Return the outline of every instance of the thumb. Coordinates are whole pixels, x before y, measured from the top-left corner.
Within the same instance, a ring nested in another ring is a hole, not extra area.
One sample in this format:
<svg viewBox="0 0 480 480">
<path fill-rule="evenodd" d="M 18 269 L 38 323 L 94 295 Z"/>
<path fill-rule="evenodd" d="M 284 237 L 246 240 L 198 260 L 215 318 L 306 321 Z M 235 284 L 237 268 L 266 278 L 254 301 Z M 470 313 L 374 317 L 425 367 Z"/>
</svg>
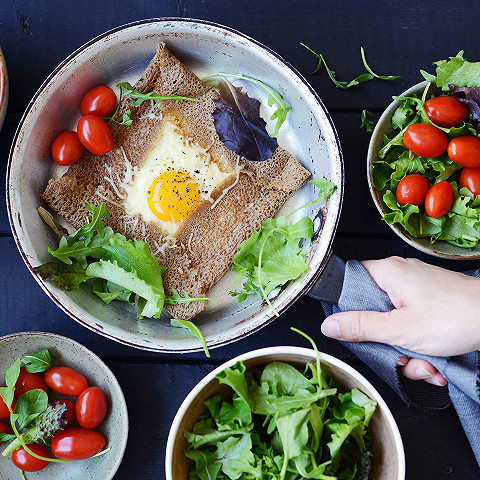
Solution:
<svg viewBox="0 0 480 480">
<path fill-rule="evenodd" d="M 402 318 L 402 310 L 393 310 L 389 312 L 363 311 L 348 311 L 335 314 L 327 318 L 321 326 L 322 333 L 328 337 L 351 342 L 360 342 L 369 341 L 399 345 L 404 342 L 408 335 L 408 330 L 409 322 Z"/>
</svg>

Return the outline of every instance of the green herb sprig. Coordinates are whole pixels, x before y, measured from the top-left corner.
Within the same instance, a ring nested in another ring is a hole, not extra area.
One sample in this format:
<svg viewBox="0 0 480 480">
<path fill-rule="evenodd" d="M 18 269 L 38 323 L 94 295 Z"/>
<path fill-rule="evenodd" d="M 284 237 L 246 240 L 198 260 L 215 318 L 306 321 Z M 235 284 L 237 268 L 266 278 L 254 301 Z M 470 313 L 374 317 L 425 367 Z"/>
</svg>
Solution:
<svg viewBox="0 0 480 480">
<path fill-rule="evenodd" d="M 368 116 L 373 116 L 373 113 L 369 111 L 364 109 L 361 113 L 361 123 L 360 128 L 365 128 L 366 132 L 368 133 L 372 133 L 374 129 L 373 124 L 374 126 L 374 122 L 370 119 L 369 120 Z"/>
<path fill-rule="evenodd" d="M 328 75 L 337 88 L 345 90 L 360 84 L 371 80 L 375 78 L 383 80 L 393 80 L 400 77 L 398 76 L 382 76 L 375 73 L 368 65 L 363 47 L 361 47 L 361 56 L 363 64 L 368 73 L 362 74 L 349 82 L 337 80 L 335 72 L 329 68 L 323 55 L 323 54 L 317 52 L 303 43 L 299 43 L 305 48 L 315 55 L 318 60 L 317 68 L 311 73 L 313 74 L 317 73 L 321 68 L 324 65 Z"/>
<path fill-rule="evenodd" d="M 117 85 L 120 89 L 120 98 L 116 109 L 112 115 L 106 119 L 110 122 L 114 122 L 120 125 L 131 125 L 133 121 L 131 118 L 131 109 L 127 109 L 123 114 L 121 122 L 116 120 L 116 119 L 123 97 L 127 95 L 136 100 L 130 105 L 133 107 L 137 107 L 146 101 L 154 101 L 154 107 L 157 107 L 162 101 L 171 100 L 178 102 L 183 101 L 202 102 L 201 99 L 176 95 L 162 96 L 153 92 L 143 93 L 135 90 L 131 84 L 127 82 L 122 82 Z"/>
</svg>

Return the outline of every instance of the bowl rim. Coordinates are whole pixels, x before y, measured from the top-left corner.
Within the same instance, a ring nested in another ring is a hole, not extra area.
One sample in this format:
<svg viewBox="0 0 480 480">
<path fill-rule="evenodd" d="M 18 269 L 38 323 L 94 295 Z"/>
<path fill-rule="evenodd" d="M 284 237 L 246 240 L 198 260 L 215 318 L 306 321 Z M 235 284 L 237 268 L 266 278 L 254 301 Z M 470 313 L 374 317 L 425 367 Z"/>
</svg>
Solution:
<svg viewBox="0 0 480 480">
<path fill-rule="evenodd" d="M 30 262 L 21 242 L 15 227 L 14 212 L 10 190 L 10 182 L 13 157 L 18 139 L 26 119 L 38 98 L 62 68 L 88 47 L 117 32 L 133 27 L 151 23 L 160 23 L 167 22 L 196 24 L 210 26 L 248 41 L 264 50 L 268 54 L 292 71 L 313 96 L 319 108 L 323 110 L 332 132 L 332 137 L 331 141 L 335 146 L 338 157 L 340 178 L 337 187 L 337 210 L 332 216 L 331 234 L 325 255 L 318 259 L 318 264 L 307 280 L 302 277 L 291 297 L 285 299 L 281 305 L 276 306 L 278 313 L 282 313 L 292 306 L 295 301 L 310 290 L 322 273 L 331 255 L 335 235 L 339 222 L 343 204 L 345 171 L 342 150 L 339 137 L 330 114 L 318 94 L 300 72 L 280 55 L 267 46 L 251 37 L 231 27 L 206 20 L 181 17 L 154 17 L 120 25 L 100 34 L 79 47 L 65 58 L 48 76 L 33 95 L 20 120 L 13 138 L 8 158 L 6 174 L 6 194 L 7 212 L 12 234 L 20 254 L 29 271 L 45 293 L 63 312 L 80 324 L 96 333 L 119 343 L 138 349 L 163 353 L 190 353 L 202 351 L 202 346 L 178 349 L 168 349 L 128 340 L 98 327 L 97 323 L 91 322 L 75 311 L 70 310 L 35 272 L 33 266 Z M 209 344 L 209 348 L 218 348 L 242 339 L 247 335 L 255 333 L 275 320 L 276 316 L 265 309 L 254 315 L 255 318 L 261 316 L 262 321 L 257 321 L 255 325 L 247 331 L 243 331 L 235 337 L 216 340 Z M 252 316 L 243 320 L 250 320 Z"/>
<path fill-rule="evenodd" d="M 2 128 L 3 122 L 5 117 L 8 104 L 8 75 L 5 57 L 0 46 L 0 129 Z"/>
<path fill-rule="evenodd" d="M 371 173 L 371 168 L 372 162 L 378 158 L 376 149 L 373 146 L 379 142 L 379 137 L 383 135 L 382 128 L 386 121 L 390 121 L 394 111 L 399 106 L 401 102 L 397 100 L 393 100 L 385 109 L 377 122 L 369 142 L 366 166 L 366 172 L 369 190 L 374 203 L 382 218 L 386 213 L 377 195 L 377 191 L 373 185 Z M 387 224 L 401 239 L 414 248 L 429 255 L 440 258 L 454 260 L 476 260 L 480 259 L 480 253 L 471 255 L 451 254 L 446 253 L 435 250 L 433 244 L 430 248 L 409 235 L 400 225 L 396 224 Z M 414 93 L 417 93 L 425 88 L 429 82 L 425 81 L 416 84 L 406 90 L 398 96 L 410 96 Z"/>
<path fill-rule="evenodd" d="M 116 459 L 109 468 L 109 474 L 100 480 L 112 480 L 119 468 L 124 456 L 128 440 L 129 428 L 129 421 L 128 410 L 124 394 L 120 384 L 112 371 L 100 357 L 82 344 L 68 337 L 51 332 L 35 331 L 28 331 L 24 332 L 19 332 L 5 335 L 0 337 L 0 343 L 16 338 L 28 337 L 38 337 L 66 341 L 72 343 L 94 359 L 104 368 L 109 372 L 113 381 L 114 385 L 118 387 L 119 397 L 115 397 L 115 402 L 119 404 L 120 408 L 123 410 L 124 426 L 126 433 L 121 441 L 119 449 L 119 454 Z"/>
<path fill-rule="evenodd" d="M 239 361 L 249 360 L 255 358 L 259 358 L 274 355 L 282 355 L 289 354 L 303 356 L 310 356 L 312 360 L 316 360 L 318 354 L 312 349 L 285 345 L 281 346 L 267 347 L 247 352 L 229 360 L 216 368 L 199 381 L 189 393 L 180 406 L 171 425 L 167 441 L 165 457 L 165 472 L 167 480 L 174 480 L 172 473 L 172 462 L 173 450 L 177 433 L 183 418 L 190 405 L 195 402 L 198 395 L 208 383 L 214 379 L 216 375 Z M 368 380 L 354 368 L 341 360 L 329 354 L 319 351 L 320 362 L 325 361 L 342 370 L 356 379 L 363 385 L 369 388 L 376 396 L 375 400 L 382 410 L 393 432 L 394 442 L 397 450 L 398 458 L 398 467 L 397 476 L 398 480 L 404 480 L 405 476 L 405 453 L 402 439 L 398 427 L 390 410 L 384 399 Z"/>
</svg>

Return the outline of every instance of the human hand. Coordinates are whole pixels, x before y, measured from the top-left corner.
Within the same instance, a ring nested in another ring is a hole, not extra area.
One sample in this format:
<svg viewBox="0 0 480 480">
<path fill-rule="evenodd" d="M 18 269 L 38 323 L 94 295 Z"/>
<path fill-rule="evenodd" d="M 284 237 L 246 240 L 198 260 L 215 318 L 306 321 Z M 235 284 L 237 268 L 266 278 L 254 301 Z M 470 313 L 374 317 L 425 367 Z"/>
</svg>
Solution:
<svg viewBox="0 0 480 480">
<path fill-rule="evenodd" d="M 480 348 L 480 312 L 477 301 L 480 297 L 480 280 L 433 266 L 414 259 L 404 259 L 396 256 L 382 260 L 366 261 L 362 263 L 380 288 L 388 294 L 395 307 L 391 312 L 342 312 L 328 317 L 322 325 L 322 331 L 327 336 L 347 341 L 372 341 L 396 345 L 416 352 L 439 356 L 448 356 L 462 354 Z M 411 374 L 409 362 L 402 368 Z"/>
</svg>

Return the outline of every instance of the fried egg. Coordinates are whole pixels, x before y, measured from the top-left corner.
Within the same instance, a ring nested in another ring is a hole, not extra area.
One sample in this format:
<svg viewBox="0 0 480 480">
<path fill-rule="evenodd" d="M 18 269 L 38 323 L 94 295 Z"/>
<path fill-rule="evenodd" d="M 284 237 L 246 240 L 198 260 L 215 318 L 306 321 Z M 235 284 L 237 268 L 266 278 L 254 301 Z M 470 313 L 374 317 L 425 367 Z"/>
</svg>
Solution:
<svg viewBox="0 0 480 480">
<path fill-rule="evenodd" d="M 165 121 L 159 142 L 150 152 L 142 166 L 136 169 L 130 181 L 124 185 L 125 194 L 124 207 L 128 215 L 141 215 L 145 221 L 153 223 L 159 227 L 169 235 L 175 235 L 179 228 L 186 219 L 197 207 L 201 202 L 212 201 L 211 194 L 220 184 L 230 176 L 233 172 L 223 172 L 211 157 L 207 150 L 187 139 L 178 126 L 171 121 Z"/>
</svg>

